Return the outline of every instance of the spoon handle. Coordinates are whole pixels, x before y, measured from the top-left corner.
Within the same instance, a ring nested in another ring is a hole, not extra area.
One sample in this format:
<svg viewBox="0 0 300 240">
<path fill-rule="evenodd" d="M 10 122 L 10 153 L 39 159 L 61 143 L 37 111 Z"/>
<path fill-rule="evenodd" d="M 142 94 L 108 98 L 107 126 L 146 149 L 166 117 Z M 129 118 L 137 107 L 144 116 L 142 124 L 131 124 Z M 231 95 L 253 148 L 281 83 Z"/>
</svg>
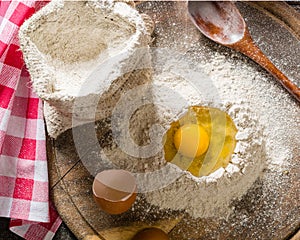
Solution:
<svg viewBox="0 0 300 240">
<path fill-rule="evenodd" d="M 244 37 L 242 40 L 236 43 L 230 45 L 229 47 L 233 48 L 239 51 L 253 60 L 265 69 L 274 76 L 283 87 L 287 90 L 300 102 L 300 88 L 295 84 L 274 65 L 265 55 L 254 42 L 251 37 L 249 32 L 248 29 L 246 29 Z"/>
</svg>

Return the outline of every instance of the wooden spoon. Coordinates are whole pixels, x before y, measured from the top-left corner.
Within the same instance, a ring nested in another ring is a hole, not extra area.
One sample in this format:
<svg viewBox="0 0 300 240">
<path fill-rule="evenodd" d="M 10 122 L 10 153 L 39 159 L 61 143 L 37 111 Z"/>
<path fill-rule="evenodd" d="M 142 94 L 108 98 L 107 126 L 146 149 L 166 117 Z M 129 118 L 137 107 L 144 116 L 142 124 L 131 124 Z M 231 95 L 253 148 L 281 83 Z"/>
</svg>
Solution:
<svg viewBox="0 0 300 240">
<path fill-rule="evenodd" d="M 284 87 L 300 102 L 300 91 L 299 87 L 288 79 L 264 54 L 255 44 L 251 37 L 245 22 L 236 6 L 231 2 L 219 2 L 197 1 L 188 1 L 188 11 L 193 22 L 197 27 L 205 36 L 218 43 L 236 50 L 247 56 L 259 64 L 274 76 L 281 84 Z"/>
</svg>

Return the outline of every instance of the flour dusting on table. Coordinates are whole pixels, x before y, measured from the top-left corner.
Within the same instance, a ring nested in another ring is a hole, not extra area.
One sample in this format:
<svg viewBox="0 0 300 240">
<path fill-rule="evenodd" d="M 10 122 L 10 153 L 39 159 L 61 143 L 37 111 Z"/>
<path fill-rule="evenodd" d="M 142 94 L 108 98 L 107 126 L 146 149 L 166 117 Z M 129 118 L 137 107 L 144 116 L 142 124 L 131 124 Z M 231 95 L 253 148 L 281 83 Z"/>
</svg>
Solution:
<svg viewBox="0 0 300 240">
<path fill-rule="evenodd" d="M 236 137 L 238 142 L 230 165 L 225 169 L 220 169 L 206 177 L 192 181 L 188 178 L 176 181 L 172 186 L 147 194 L 147 200 L 151 203 L 166 209 L 184 210 L 194 217 L 203 217 L 224 216 L 231 213 L 230 202 L 237 200 L 252 186 L 249 182 L 253 183 L 257 177 L 261 176 L 265 162 L 267 165 L 267 169 L 280 171 L 284 169 L 291 159 L 295 158 L 295 149 L 289 143 L 289 138 L 294 135 L 294 131 L 298 129 L 300 117 L 295 118 L 291 116 L 300 116 L 300 110 L 285 90 L 274 84 L 272 78 L 253 64 L 242 64 L 217 52 L 206 53 L 210 58 L 203 59 L 200 54 L 193 55 L 194 61 L 205 73 L 209 75 L 217 89 L 223 104 L 228 106 L 227 110 L 236 124 L 239 131 Z M 174 68 L 187 67 L 179 61 Z M 242 174 L 235 179 L 235 172 Z M 212 94 L 210 89 L 206 89 L 208 95 Z M 257 117 L 257 122 L 251 119 Z M 238 54 L 232 53 L 233 57 Z M 232 193 L 233 188 L 236 192 Z M 240 163 L 242 166 L 237 167 Z"/>
</svg>

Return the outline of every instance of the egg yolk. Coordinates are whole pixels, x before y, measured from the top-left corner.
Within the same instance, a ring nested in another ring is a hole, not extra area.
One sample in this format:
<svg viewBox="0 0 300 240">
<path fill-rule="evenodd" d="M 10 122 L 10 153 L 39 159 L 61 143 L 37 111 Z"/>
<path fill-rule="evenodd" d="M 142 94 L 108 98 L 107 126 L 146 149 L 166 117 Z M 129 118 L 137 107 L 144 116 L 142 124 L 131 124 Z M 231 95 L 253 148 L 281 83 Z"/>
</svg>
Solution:
<svg viewBox="0 0 300 240">
<path fill-rule="evenodd" d="M 186 124 L 181 127 L 175 132 L 174 139 L 174 144 L 177 150 L 182 154 L 187 157 L 194 158 L 194 157 L 198 157 L 205 153 L 209 145 L 209 137 L 205 129 L 199 125 L 197 124 Z"/>
<path fill-rule="evenodd" d="M 171 123 L 170 126 L 163 139 L 164 143 L 164 156 L 166 161 L 176 165 L 183 170 L 187 170 L 193 175 L 197 177 L 206 176 L 218 169 L 222 167 L 226 168 L 230 161 L 236 145 L 236 137 L 237 129 L 231 117 L 225 112 L 216 108 L 201 106 L 191 106 L 184 115 L 181 116 L 178 120 Z"/>
</svg>

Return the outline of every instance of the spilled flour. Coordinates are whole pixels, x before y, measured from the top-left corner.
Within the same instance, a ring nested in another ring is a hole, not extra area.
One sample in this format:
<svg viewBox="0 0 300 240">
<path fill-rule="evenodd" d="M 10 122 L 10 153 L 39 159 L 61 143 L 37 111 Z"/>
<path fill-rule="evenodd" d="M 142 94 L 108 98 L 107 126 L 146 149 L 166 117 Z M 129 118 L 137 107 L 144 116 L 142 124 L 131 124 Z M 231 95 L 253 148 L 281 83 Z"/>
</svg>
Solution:
<svg viewBox="0 0 300 240">
<path fill-rule="evenodd" d="M 109 159 L 108 164 L 101 162 L 100 166 L 93 164 L 89 166 L 85 165 L 90 172 L 95 174 L 105 167 L 114 168 L 108 165 L 112 163 L 121 168 L 129 170 L 135 175 L 140 192 L 144 195 L 147 202 L 164 210 L 183 210 L 194 218 L 205 217 L 226 217 L 231 211 L 230 205 L 234 199 L 240 199 L 253 184 L 261 174 L 266 165 L 267 158 L 265 146 L 264 126 L 248 101 L 241 101 L 239 97 L 232 99 L 225 99 L 224 90 L 231 96 L 231 87 L 226 89 L 220 85 L 220 76 L 228 80 L 228 72 L 229 66 L 225 59 L 215 57 L 212 69 L 217 69 L 217 64 L 221 64 L 227 67 L 218 71 L 218 82 L 213 74 L 205 73 L 203 65 L 195 66 L 186 58 L 171 51 L 161 50 L 155 50 L 152 57 L 154 61 L 152 82 L 144 86 L 133 89 L 123 94 L 113 112 L 111 126 L 114 142 L 107 147 L 103 149 L 102 159 Z M 207 176 L 196 177 L 172 164 L 165 161 L 162 142 L 163 136 L 172 122 L 177 120 L 192 105 L 200 105 L 220 108 L 228 113 L 235 123 L 238 130 L 236 137 L 238 141 L 231 162 L 225 169 L 221 168 Z M 249 68 L 242 71 L 236 68 L 236 72 L 232 74 L 232 78 L 249 76 Z M 135 92 L 145 92 L 142 97 Z M 137 143 L 143 146 L 138 148 Z M 208 67 L 212 63 L 207 63 Z"/>
<path fill-rule="evenodd" d="M 209 70 L 207 67 L 191 67 L 186 60 L 181 60 L 173 58 L 171 61 L 164 58 L 164 67 L 154 77 L 152 93 L 153 101 L 165 105 L 170 109 L 170 105 L 174 104 L 171 109 L 178 109 L 178 112 L 171 111 L 163 107 L 157 107 L 157 116 L 162 116 L 161 125 L 166 129 L 184 113 L 190 105 L 207 105 L 213 107 L 217 107 L 229 114 L 235 123 L 238 130 L 236 137 L 237 143 L 231 162 L 226 168 L 220 168 L 208 176 L 196 177 L 186 171 L 182 171 L 176 167 L 166 173 L 170 175 L 174 174 L 174 181 L 161 187 L 161 181 L 166 181 L 166 177 L 162 176 L 151 180 L 147 179 L 147 184 L 153 186 L 157 186 L 158 189 L 148 191 L 145 195 L 148 202 L 163 209 L 183 210 L 194 218 L 205 217 L 227 217 L 231 212 L 230 204 L 233 200 L 242 197 L 253 184 L 261 174 L 266 165 L 267 160 L 263 130 L 263 127 L 257 117 L 253 110 L 249 108 L 249 102 L 243 101 L 238 98 L 231 100 L 224 98 L 224 90 L 231 91 L 231 88 L 223 88 L 221 93 L 218 84 L 214 79 L 215 76 L 208 71 L 204 74 L 203 69 Z M 220 76 L 227 79 L 228 68 L 229 66 L 225 64 L 224 70 L 218 70 L 218 81 L 220 81 Z M 174 91 L 171 95 L 167 90 L 163 95 L 158 89 L 164 88 Z M 217 69 L 216 64 L 221 64 L 215 59 L 213 69 Z M 237 74 L 241 77 L 244 77 L 240 70 Z M 248 75 L 250 71 L 246 70 L 243 74 Z M 177 175 L 172 172 L 182 172 Z M 173 164 L 167 163 L 167 166 Z M 173 99 L 174 95 L 177 100 Z"/>
<path fill-rule="evenodd" d="M 293 147 L 285 143 L 300 120 L 287 117 L 300 114 L 299 108 L 294 107 L 289 95 L 282 89 L 269 83 L 271 77 L 257 69 L 255 65 L 241 63 L 224 56 L 217 52 L 211 52 L 208 58 L 193 58 L 196 56 L 176 57 L 176 53 L 157 50 L 153 55 L 153 80 L 149 87 L 148 94 L 144 94 L 142 99 L 133 93 L 142 89 L 136 89 L 131 93 L 125 93 L 117 104 L 119 111 L 115 109 L 112 116 L 112 129 L 117 127 L 120 131 L 115 132 L 113 137 L 119 140 L 103 152 L 107 158 L 117 166 L 129 170 L 134 173 L 138 183 L 139 191 L 143 193 L 147 202 L 165 211 L 170 210 L 183 210 L 193 218 L 226 217 L 233 211 L 232 202 L 240 199 L 263 173 L 264 168 L 273 169 L 283 168 L 293 156 Z M 235 123 L 238 129 L 236 137 L 238 141 L 231 162 L 225 169 L 221 168 L 207 176 L 198 178 L 172 164 L 164 162 L 162 144 L 162 137 L 169 127 L 171 122 L 176 121 L 191 105 L 205 105 L 219 108 L 229 114 Z M 130 116 L 130 135 L 119 139 L 118 134 L 128 127 L 126 124 L 128 115 Z M 133 138 L 144 145 L 137 154 L 129 138 Z M 140 109 L 131 115 L 126 113 L 128 109 L 129 113 L 132 106 Z M 96 173 L 99 169 L 93 164 L 91 171 Z M 282 123 L 284 121 L 292 128 L 288 129 Z M 277 97 L 272 97 L 274 92 L 278 93 Z M 161 128 L 152 128 L 158 124 Z M 147 149 L 147 145 L 154 145 Z M 280 102 L 281 108 L 277 111 Z"/>
<path fill-rule="evenodd" d="M 264 168 L 277 171 L 284 170 L 290 160 L 296 157 L 297 152 L 290 142 L 290 137 L 295 135 L 294 131 L 298 129 L 300 121 L 300 111 L 296 104 L 284 90 L 274 84 L 272 78 L 252 64 L 241 64 L 233 58 L 228 58 L 217 52 L 206 52 L 206 59 L 202 58 L 200 54 L 190 56 L 197 65 L 193 66 L 181 60 L 162 58 L 160 64 L 164 63 L 161 72 L 176 73 L 182 72 L 186 74 L 198 68 L 209 76 L 210 80 L 198 78 L 197 81 L 202 81 L 200 85 L 201 92 L 205 97 L 201 99 L 194 98 L 188 88 L 177 79 L 175 80 L 178 90 L 191 100 L 188 104 L 216 106 L 228 112 L 238 128 L 237 145 L 230 164 L 225 169 L 221 168 L 208 176 L 197 178 L 186 172 L 174 182 L 166 187 L 146 193 L 146 198 L 148 202 L 163 209 L 178 210 L 183 210 L 195 218 L 202 217 L 227 217 L 232 211 L 231 205 L 232 201 L 240 199 L 253 184 L 256 179 L 261 176 Z M 175 82 L 158 74 L 155 81 L 160 82 L 166 81 L 171 86 Z M 169 123 L 175 120 L 170 118 Z M 298 138 L 292 140 L 299 142 Z M 159 112 L 165 117 L 165 113 Z M 298 116 L 295 120 L 294 116 Z"/>
</svg>

